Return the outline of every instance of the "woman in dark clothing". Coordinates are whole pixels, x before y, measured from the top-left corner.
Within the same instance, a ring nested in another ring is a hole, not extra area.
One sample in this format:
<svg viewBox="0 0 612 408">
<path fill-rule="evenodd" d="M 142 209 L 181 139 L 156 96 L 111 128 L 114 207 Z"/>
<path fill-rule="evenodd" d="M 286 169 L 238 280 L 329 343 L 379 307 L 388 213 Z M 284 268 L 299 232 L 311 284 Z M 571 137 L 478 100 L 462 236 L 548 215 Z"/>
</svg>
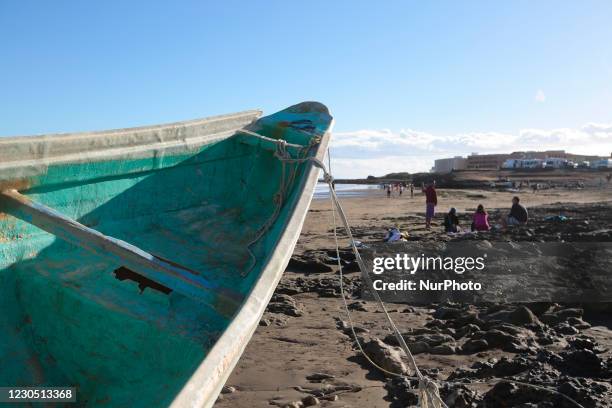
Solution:
<svg viewBox="0 0 612 408">
<path fill-rule="evenodd" d="M 451 208 L 448 214 L 446 214 L 444 220 L 444 224 L 445 232 L 450 233 L 455 233 L 459 231 L 459 220 L 456 214 L 456 210 L 455 208 Z"/>
</svg>

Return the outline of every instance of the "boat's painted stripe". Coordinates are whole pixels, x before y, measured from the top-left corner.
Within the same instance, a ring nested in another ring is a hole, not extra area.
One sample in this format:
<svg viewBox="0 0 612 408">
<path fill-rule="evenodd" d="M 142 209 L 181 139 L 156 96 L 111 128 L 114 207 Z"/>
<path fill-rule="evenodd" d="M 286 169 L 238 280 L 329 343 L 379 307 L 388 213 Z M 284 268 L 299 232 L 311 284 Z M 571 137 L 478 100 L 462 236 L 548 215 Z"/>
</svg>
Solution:
<svg viewBox="0 0 612 408">
<path fill-rule="evenodd" d="M 220 300 L 226 305 L 234 303 L 237 307 L 242 297 L 208 280 L 192 271 L 178 264 L 161 259 L 127 242 L 105 235 L 74 220 L 45 205 L 35 202 L 15 190 L 7 190 L 0 193 L 5 205 L 11 214 L 48 232 L 72 244 L 104 257 L 111 257 L 120 265 L 124 265 L 144 276 L 185 296 L 214 305 Z"/>
</svg>

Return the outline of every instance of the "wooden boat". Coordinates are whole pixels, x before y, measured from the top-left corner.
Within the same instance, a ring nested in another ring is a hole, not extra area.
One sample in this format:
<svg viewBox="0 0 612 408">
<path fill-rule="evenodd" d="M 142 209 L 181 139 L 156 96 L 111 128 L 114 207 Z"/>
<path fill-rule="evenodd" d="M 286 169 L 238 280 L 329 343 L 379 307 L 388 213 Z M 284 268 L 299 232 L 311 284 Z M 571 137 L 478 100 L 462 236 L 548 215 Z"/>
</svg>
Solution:
<svg viewBox="0 0 612 408">
<path fill-rule="evenodd" d="M 310 158 L 323 159 L 333 121 L 325 105 L 307 101 L 262 118 L 257 110 L 165 125 L 98 132 L 7 138 L 0 138 L 0 311 L 0 384 L 4 386 L 76 386 L 78 406 L 113 407 L 212 407 L 223 385 L 251 337 L 291 255 L 301 229 L 319 174 Z"/>
</svg>

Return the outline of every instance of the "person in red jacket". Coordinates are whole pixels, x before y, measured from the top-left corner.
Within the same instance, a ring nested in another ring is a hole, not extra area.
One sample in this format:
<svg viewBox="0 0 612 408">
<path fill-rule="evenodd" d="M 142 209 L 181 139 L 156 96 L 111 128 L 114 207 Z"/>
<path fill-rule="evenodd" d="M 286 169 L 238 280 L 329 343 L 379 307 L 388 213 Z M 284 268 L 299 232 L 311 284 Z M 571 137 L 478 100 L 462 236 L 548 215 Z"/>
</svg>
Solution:
<svg viewBox="0 0 612 408">
<path fill-rule="evenodd" d="M 429 229 L 431 228 L 431 221 L 435 214 L 435 207 L 437 204 L 437 194 L 435 188 L 435 180 L 426 187 L 424 182 L 422 186 L 422 191 L 425 195 L 426 201 L 426 228 Z"/>
</svg>

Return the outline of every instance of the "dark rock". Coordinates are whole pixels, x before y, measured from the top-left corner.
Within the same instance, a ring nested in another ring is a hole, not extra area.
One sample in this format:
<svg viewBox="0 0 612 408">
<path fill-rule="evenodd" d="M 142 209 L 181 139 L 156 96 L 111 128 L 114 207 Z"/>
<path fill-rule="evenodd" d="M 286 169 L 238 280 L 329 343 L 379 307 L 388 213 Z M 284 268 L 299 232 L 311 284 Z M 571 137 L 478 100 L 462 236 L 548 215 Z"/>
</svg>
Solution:
<svg viewBox="0 0 612 408">
<path fill-rule="evenodd" d="M 453 345 L 446 344 L 442 344 L 431 348 L 429 351 L 430 354 L 439 355 L 448 355 L 455 354 L 456 352 L 456 347 Z"/>
<path fill-rule="evenodd" d="M 222 387 L 221 394 L 228 394 L 236 392 L 236 388 L 232 386 L 228 386 L 226 385 Z"/>
<path fill-rule="evenodd" d="M 496 348 L 500 348 L 507 351 L 513 351 L 516 347 L 514 346 L 522 342 L 514 336 L 503 331 L 496 329 L 491 329 L 484 334 L 483 338 L 486 340 L 490 347 Z"/>
<path fill-rule="evenodd" d="M 484 402 L 486 406 L 495 407 L 516 407 L 528 403 L 535 403 L 537 407 L 555 407 L 551 400 L 554 398 L 555 394 L 548 390 L 538 389 L 505 381 L 500 381 L 484 395 Z M 552 405 L 547 405 L 548 402 Z"/>
<path fill-rule="evenodd" d="M 307 407 L 319 405 L 320 403 L 319 399 L 317 397 L 310 395 L 302 399 L 302 401 L 301 401 L 304 407 Z"/>
<path fill-rule="evenodd" d="M 455 331 L 455 335 L 453 336 L 455 339 L 459 339 L 468 335 L 470 335 L 478 331 L 480 331 L 480 327 L 474 324 L 468 324 L 459 328 Z"/>
<path fill-rule="evenodd" d="M 464 386 L 456 386 L 450 390 L 446 390 L 445 388 L 441 389 L 441 394 L 445 396 L 443 398 L 446 405 L 450 408 L 471 408 L 475 402 L 476 398 L 476 393 Z"/>
<path fill-rule="evenodd" d="M 302 307 L 295 299 L 288 295 L 282 294 L 274 294 L 269 304 L 268 303 L 267 311 L 271 313 L 276 313 L 283 314 L 294 317 L 299 317 L 303 315 Z"/>
<path fill-rule="evenodd" d="M 362 301 L 358 301 L 348 304 L 348 309 L 351 310 L 356 311 L 360 311 L 367 312 L 368 310 L 365 306 L 366 302 Z"/>
<path fill-rule="evenodd" d="M 461 316 L 465 312 L 458 308 L 445 306 L 441 306 L 434 312 L 433 317 L 437 319 L 446 320 L 451 319 L 455 319 Z"/>
<path fill-rule="evenodd" d="M 457 328 L 470 324 L 474 324 L 481 327 L 486 323 L 479 317 L 479 313 L 474 311 L 466 311 L 458 317 L 452 321 L 454 327 Z"/>
<path fill-rule="evenodd" d="M 540 320 L 545 323 L 553 326 L 560 323 L 564 322 L 571 317 L 582 318 L 584 312 L 583 309 L 577 308 L 566 308 L 568 309 L 563 309 L 552 312 L 548 312 L 540 316 Z"/>
<path fill-rule="evenodd" d="M 518 356 L 511 360 L 503 358 L 492 366 L 492 374 L 497 377 L 502 377 L 513 376 L 515 375 L 533 368 L 535 363 L 535 362 L 529 360 L 524 357 Z"/>
<path fill-rule="evenodd" d="M 314 383 L 319 383 L 323 381 L 324 380 L 334 379 L 335 377 L 334 375 L 323 373 L 314 373 L 312 374 L 307 376 L 306 379 Z"/>
<path fill-rule="evenodd" d="M 594 382 L 582 381 L 578 379 L 567 378 L 563 378 L 557 389 L 560 392 L 575 400 L 586 408 L 603 407 L 608 405 L 610 401 L 610 386 L 607 384 Z M 560 406 L 570 408 L 576 405 L 568 402 L 570 401 L 562 400 Z"/>
<path fill-rule="evenodd" d="M 351 328 L 348 322 L 338 319 L 337 319 L 336 323 L 336 327 L 349 337 L 353 335 Z M 355 332 L 355 334 L 360 334 L 369 333 L 369 330 L 365 328 L 356 325 L 352 325 Z"/>
<path fill-rule="evenodd" d="M 332 297 L 334 298 L 339 296 L 341 294 L 338 292 L 333 288 L 325 288 L 318 291 L 318 292 L 321 297 Z"/>
<path fill-rule="evenodd" d="M 604 367 L 604 363 L 598 355 L 597 355 L 591 350 L 582 349 L 573 351 L 560 353 L 560 355 L 563 359 L 563 365 L 566 367 L 570 374 L 587 377 L 597 377 L 601 375 Z"/>
<path fill-rule="evenodd" d="M 580 318 L 575 317 L 571 317 L 567 319 L 567 323 L 578 330 L 583 330 L 587 329 L 591 327 L 591 325 Z"/>
<path fill-rule="evenodd" d="M 463 352 L 471 354 L 486 350 L 490 347 L 487 341 L 483 339 L 472 339 L 468 341 L 461 348 Z"/>
<path fill-rule="evenodd" d="M 579 333 L 579 331 L 576 327 L 572 326 L 571 326 L 567 323 L 558 323 L 554 328 L 554 329 L 558 334 L 567 335 L 573 335 Z"/>
<path fill-rule="evenodd" d="M 426 327 L 431 328 L 442 328 L 446 327 L 446 325 L 442 320 L 436 319 L 435 319 L 428 321 L 425 325 Z"/>
<path fill-rule="evenodd" d="M 533 302 L 535 303 L 530 303 L 526 306 L 537 316 L 539 316 L 545 313 L 550 310 L 553 304 L 549 302 Z"/>
<path fill-rule="evenodd" d="M 412 354 L 415 355 L 423 353 L 428 352 L 430 351 L 430 347 L 426 342 L 420 341 L 414 341 L 416 342 L 411 342 L 407 343 L 407 345 Z"/>
<path fill-rule="evenodd" d="M 295 256 L 290 259 L 287 269 L 294 272 L 311 273 L 321 273 L 330 272 L 334 270 L 329 266 L 317 259 L 308 257 Z"/>
<path fill-rule="evenodd" d="M 414 406 L 418 403 L 418 397 L 417 390 L 418 382 L 413 381 L 403 378 L 393 378 L 392 380 L 387 382 L 385 387 L 391 397 L 393 402 L 392 406 L 399 406 L 403 407 Z"/>
<path fill-rule="evenodd" d="M 548 345 L 553 344 L 556 339 L 557 338 L 553 336 L 548 334 L 542 333 L 542 334 L 536 337 L 536 342 L 541 345 Z"/>
<path fill-rule="evenodd" d="M 576 337 L 578 338 L 571 339 L 568 341 L 568 345 L 570 348 L 579 349 L 585 349 L 595 351 L 593 350 L 597 347 L 597 343 L 593 340 L 595 339 L 584 337 Z"/>
<path fill-rule="evenodd" d="M 563 358 L 558 354 L 548 350 L 540 349 L 537 353 L 536 357 L 538 361 L 549 364 L 553 366 L 558 367 L 563 364 Z"/>
<path fill-rule="evenodd" d="M 525 306 L 520 306 L 509 314 L 509 323 L 516 325 L 524 325 L 541 324 L 540 320 L 537 317 L 530 309 Z"/>
</svg>

